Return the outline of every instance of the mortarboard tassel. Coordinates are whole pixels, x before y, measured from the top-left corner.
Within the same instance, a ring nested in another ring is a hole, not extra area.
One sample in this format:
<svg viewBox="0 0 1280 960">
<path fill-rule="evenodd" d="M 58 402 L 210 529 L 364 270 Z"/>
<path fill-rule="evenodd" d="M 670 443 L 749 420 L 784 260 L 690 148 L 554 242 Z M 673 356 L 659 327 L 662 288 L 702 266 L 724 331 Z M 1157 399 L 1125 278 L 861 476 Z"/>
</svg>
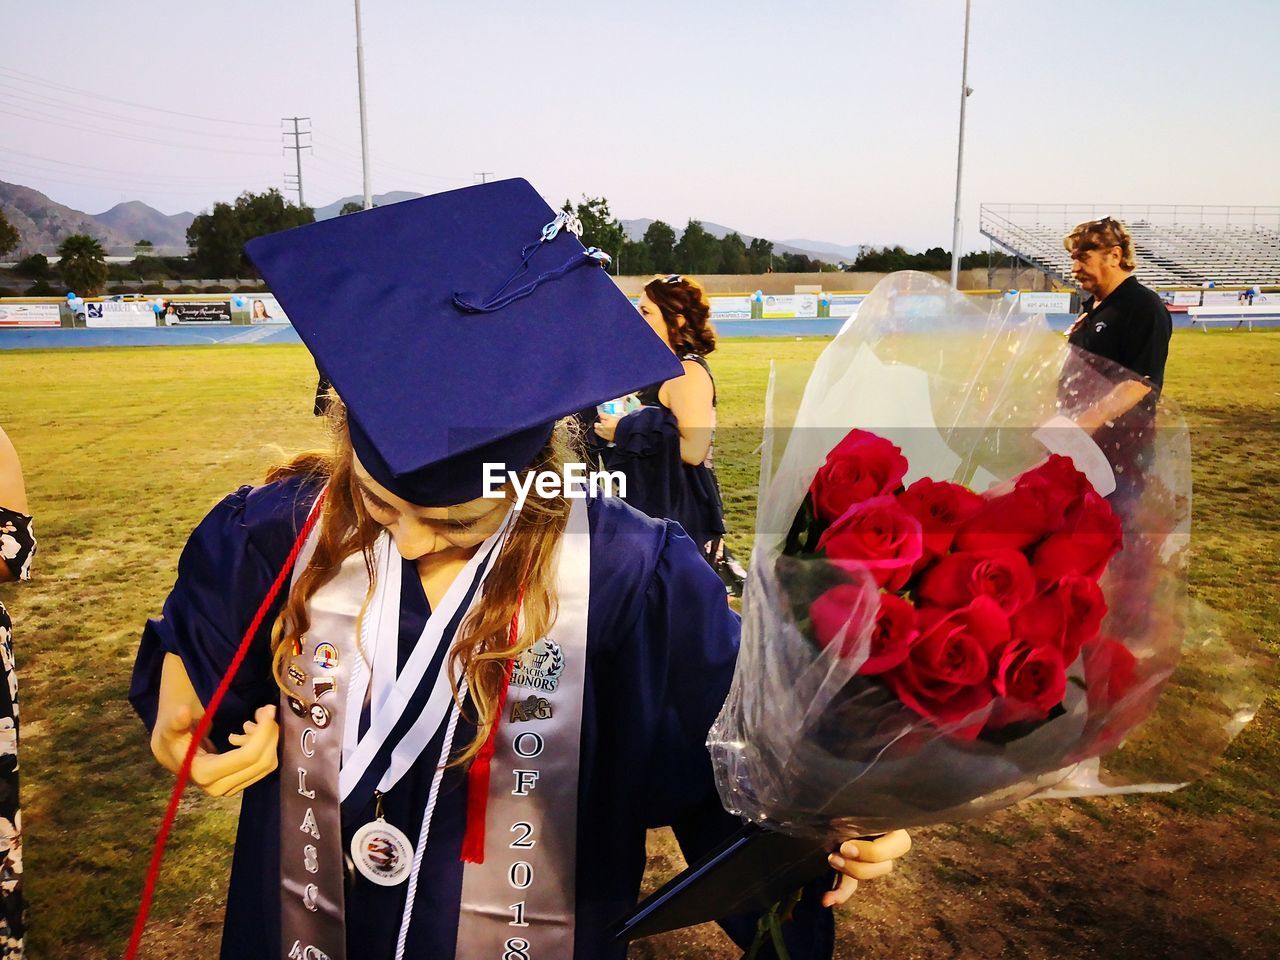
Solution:
<svg viewBox="0 0 1280 960">
<path fill-rule="evenodd" d="M 197 751 L 209 733 L 213 719 L 242 663 L 266 615 L 285 583 L 306 541 L 319 517 L 328 489 L 321 491 L 285 562 L 247 629 L 232 660 L 210 700 L 196 728 L 177 776 L 164 817 L 156 838 L 139 907 L 125 955 L 125 960 L 134 960 L 138 951 L 157 883 L 165 848 L 175 820 L 179 803 L 190 778 L 192 764 Z"/>
<path fill-rule="evenodd" d="M 485 835 L 485 822 L 490 779 L 491 762 L 496 746 L 496 736 L 504 709 L 515 661 L 509 658 L 504 661 L 504 672 L 493 722 L 486 740 L 474 758 L 467 777 L 467 820 L 460 856 L 461 861 L 480 864 L 484 862 Z M 523 583 L 518 594 L 515 613 L 511 621 L 509 636 L 509 647 L 514 647 L 518 640 L 519 620 L 524 590 Z"/>
</svg>

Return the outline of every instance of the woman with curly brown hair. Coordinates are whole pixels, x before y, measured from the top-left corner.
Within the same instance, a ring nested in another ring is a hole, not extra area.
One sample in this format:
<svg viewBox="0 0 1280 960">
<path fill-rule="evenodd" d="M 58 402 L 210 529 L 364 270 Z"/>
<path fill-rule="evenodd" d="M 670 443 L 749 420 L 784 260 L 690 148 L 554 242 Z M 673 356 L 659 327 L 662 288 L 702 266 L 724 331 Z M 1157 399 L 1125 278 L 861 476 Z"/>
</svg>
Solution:
<svg viewBox="0 0 1280 960">
<path fill-rule="evenodd" d="M 707 850 L 740 825 L 720 807 L 703 741 L 732 679 L 739 627 L 717 581 L 678 526 L 644 517 L 617 499 L 590 497 L 569 464 L 567 414 L 679 370 L 597 264 L 527 183 L 505 181 L 389 206 L 255 240 L 246 248 L 333 384 L 333 449 L 299 458 L 218 503 L 189 539 L 162 614 L 145 629 L 130 694 L 161 764 L 176 771 L 191 745 L 196 723 L 251 625 L 262 623 L 191 767 L 192 780 L 212 795 L 243 794 L 222 945 L 225 960 L 459 958 L 622 960 L 610 928 L 636 901 L 649 825 L 672 824 L 691 858 Z M 787 937 L 793 959 L 830 957 L 833 923 L 820 906 L 849 896 L 817 885 L 797 909 Z M 260 622 L 253 613 L 294 555 L 293 580 Z M 594 362 L 593 335 L 603 329 L 627 360 Z M 835 861 L 850 884 L 887 864 Z M 862 859 L 890 860 L 900 848 L 881 846 Z M 752 920 L 725 928 L 749 941 Z"/>
<path fill-rule="evenodd" d="M 679 521 L 733 595 L 741 596 L 743 573 L 725 549 L 723 509 L 713 463 L 716 391 L 706 356 L 715 350 L 716 334 L 710 319 L 710 305 L 703 287 L 693 278 L 673 274 L 648 281 L 637 305 L 643 319 L 682 362 L 682 375 L 638 392 L 642 407 L 622 416 L 600 413 L 594 428 L 603 465 L 627 476 L 626 501 L 649 516 Z"/>
</svg>

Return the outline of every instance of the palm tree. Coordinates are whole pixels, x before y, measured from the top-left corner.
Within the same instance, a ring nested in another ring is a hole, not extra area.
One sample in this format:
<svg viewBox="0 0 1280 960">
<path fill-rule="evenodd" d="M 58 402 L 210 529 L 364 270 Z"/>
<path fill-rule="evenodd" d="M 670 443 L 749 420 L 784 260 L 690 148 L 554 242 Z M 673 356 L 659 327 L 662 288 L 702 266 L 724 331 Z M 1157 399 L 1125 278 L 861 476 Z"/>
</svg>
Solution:
<svg viewBox="0 0 1280 960">
<path fill-rule="evenodd" d="M 69 289 L 83 296 L 96 296 L 105 284 L 108 276 L 104 249 L 99 241 L 88 235 L 75 234 L 66 237 L 58 247 L 59 270 Z"/>
</svg>

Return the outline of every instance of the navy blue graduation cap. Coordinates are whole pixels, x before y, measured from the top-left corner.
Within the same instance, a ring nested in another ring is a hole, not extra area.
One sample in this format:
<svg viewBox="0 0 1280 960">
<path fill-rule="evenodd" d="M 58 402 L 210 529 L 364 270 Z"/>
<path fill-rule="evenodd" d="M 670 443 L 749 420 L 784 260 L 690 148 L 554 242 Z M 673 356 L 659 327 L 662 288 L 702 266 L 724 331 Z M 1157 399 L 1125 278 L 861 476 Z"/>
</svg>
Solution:
<svg viewBox="0 0 1280 960">
<path fill-rule="evenodd" d="M 682 366 L 605 273 L 608 255 L 580 244 L 575 216 L 554 212 L 527 181 L 514 179 L 451 191 L 311 224 L 250 241 L 245 248 L 323 371 L 345 403 L 355 453 L 373 478 L 399 497 L 421 506 L 447 506 L 475 499 L 483 493 L 483 463 L 501 463 L 507 471 L 526 468 L 544 446 L 556 421 L 574 412 L 682 374 Z"/>
</svg>

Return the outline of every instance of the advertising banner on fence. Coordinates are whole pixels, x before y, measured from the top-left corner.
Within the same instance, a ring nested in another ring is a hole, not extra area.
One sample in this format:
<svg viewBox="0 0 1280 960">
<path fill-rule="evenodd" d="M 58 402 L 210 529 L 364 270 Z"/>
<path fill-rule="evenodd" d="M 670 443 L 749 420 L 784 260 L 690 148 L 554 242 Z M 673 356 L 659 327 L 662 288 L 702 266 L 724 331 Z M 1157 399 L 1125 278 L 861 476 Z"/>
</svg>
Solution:
<svg viewBox="0 0 1280 960">
<path fill-rule="evenodd" d="M 792 295 L 766 295 L 763 299 L 763 318 L 768 319 L 790 318 L 794 316 L 796 296 Z"/>
<path fill-rule="evenodd" d="M 59 303 L 0 303 L 0 328 L 15 327 L 60 327 Z"/>
<path fill-rule="evenodd" d="M 215 324 L 230 324 L 232 320 L 232 305 L 229 299 L 218 300 L 198 301 L 191 300 L 167 301 L 164 305 L 164 320 L 165 324 L 188 323 Z"/>
<path fill-rule="evenodd" d="M 1192 291 L 1173 291 L 1172 300 L 1172 305 L 1181 307 L 1198 306 L 1201 304 L 1201 291 L 1196 290 Z"/>
<path fill-rule="evenodd" d="M 1208 307 L 1212 306 L 1217 307 L 1245 305 L 1258 298 L 1246 290 L 1205 290 L 1202 294 L 1202 305 Z"/>
<path fill-rule="evenodd" d="M 84 312 L 86 327 L 95 328 L 156 327 L 156 317 L 150 301 L 106 301 L 102 302 L 86 302 Z"/>
<path fill-rule="evenodd" d="M 1071 292 L 1046 292 L 1024 291 L 1019 296 L 1019 309 L 1021 313 L 1040 314 L 1063 314 L 1071 312 Z"/>
<path fill-rule="evenodd" d="M 710 296 L 711 320 L 746 320 L 751 319 L 751 296 Z"/>
<path fill-rule="evenodd" d="M 830 294 L 829 299 L 829 316 L 833 318 L 847 318 L 855 315 L 865 296 L 860 294 Z"/>
<path fill-rule="evenodd" d="M 244 294 L 239 297 L 245 305 L 244 309 L 248 315 L 248 319 L 250 324 L 289 323 L 288 318 L 275 297 L 269 294 Z"/>
<path fill-rule="evenodd" d="M 818 314 L 818 296 L 814 294 L 796 294 L 793 298 L 793 316 L 797 318 L 816 318 Z"/>
</svg>

